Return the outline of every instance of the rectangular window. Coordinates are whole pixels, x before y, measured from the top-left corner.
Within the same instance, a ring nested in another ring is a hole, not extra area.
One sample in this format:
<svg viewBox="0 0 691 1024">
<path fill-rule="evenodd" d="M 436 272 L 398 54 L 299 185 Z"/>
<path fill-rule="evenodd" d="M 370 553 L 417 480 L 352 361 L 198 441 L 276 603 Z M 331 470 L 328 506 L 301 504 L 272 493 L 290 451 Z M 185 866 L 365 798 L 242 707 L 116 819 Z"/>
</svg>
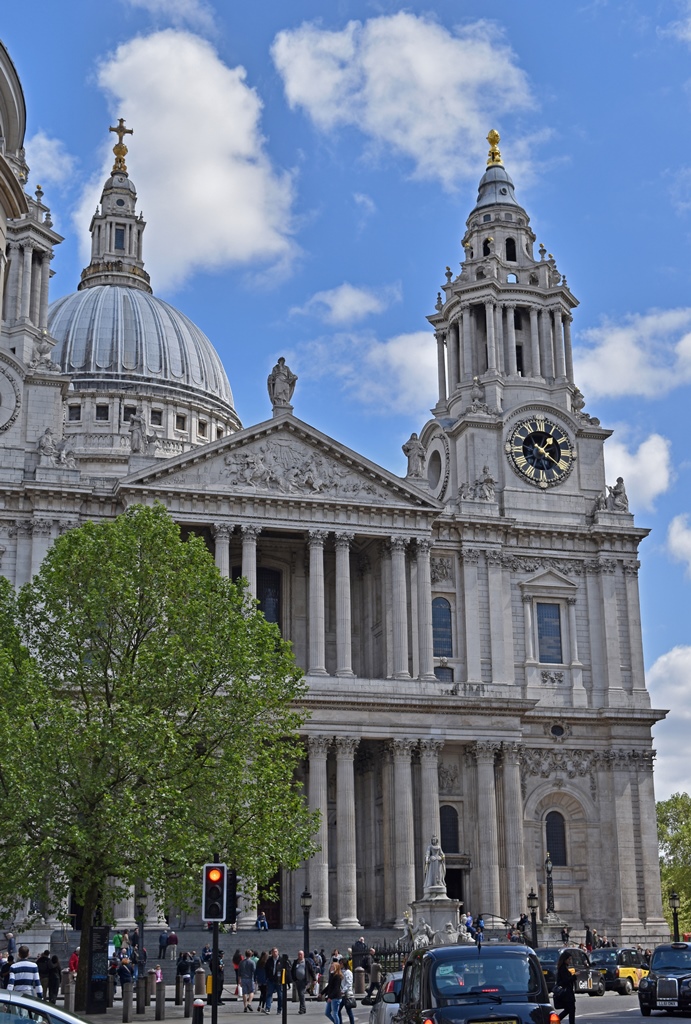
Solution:
<svg viewBox="0 0 691 1024">
<path fill-rule="evenodd" d="M 152 410 L 150 416 L 150 422 L 152 426 L 162 426 L 162 410 Z"/>
<path fill-rule="evenodd" d="M 207 422 L 199 420 L 198 425 L 198 433 L 200 437 L 207 437 Z"/>
<path fill-rule="evenodd" d="M 125 250 L 125 228 L 116 226 L 115 229 L 115 237 L 114 248 L 117 250 Z"/>
<path fill-rule="evenodd" d="M 81 405 L 70 405 L 68 411 L 68 422 L 74 422 L 81 421 Z"/>
<path fill-rule="evenodd" d="M 95 417 L 96 421 L 109 421 L 109 405 L 96 405 L 95 413 Z"/>
<path fill-rule="evenodd" d="M 560 608 L 558 604 L 538 603 L 536 607 L 537 615 L 537 623 L 539 662 L 549 664 L 563 664 Z"/>
<path fill-rule="evenodd" d="M 123 412 L 123 418 L 124 422 L 129 422 L 134 415 L 136 415 L 136 406 L 129 406 L 125 405 Z"/>
<path fill-rule="evenodd" d="M 177 414 L 176 417 L 176 430 L 181 431 L 186 431 L 187 428 L 186 423 L 187 418 L 185 415 Z"/>
<path fill-rule="evenodd" d="M 453 682 L 453 669 L 449 667 L 437 666 L 434 670 L 435 677 L 439 680 L 445 682 Z"/>
<path fill-rule="evenodd" d="M 216 434 L 217 439 L 219 439 L 223 437 L 224 436 L 224 432 L 222 427 L 217 427 Z"/>
</svg>

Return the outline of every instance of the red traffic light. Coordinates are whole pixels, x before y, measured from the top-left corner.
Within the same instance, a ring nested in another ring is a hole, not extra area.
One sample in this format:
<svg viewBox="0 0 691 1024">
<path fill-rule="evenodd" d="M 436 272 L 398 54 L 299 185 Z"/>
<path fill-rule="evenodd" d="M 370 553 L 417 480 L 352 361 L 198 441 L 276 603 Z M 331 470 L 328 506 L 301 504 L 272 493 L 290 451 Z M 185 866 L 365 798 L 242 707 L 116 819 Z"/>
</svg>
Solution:
<svg viewBox="0 0 691 1024">
<path fill-rule="evenodd" d="M 227 889 L 227 877 L 228 873 L 226 864 L 204 864 L 202 903 L 202 920 L 209 922 L 223 922 L 226 917 Z"/>
<path fill-rule="evenodd" d="M 216 883 L 220 882 L 223 877 L 223 872 L 217 867 L 213 867 L 209 869 L 207 877 L 209 881 Z"/>
</svg>

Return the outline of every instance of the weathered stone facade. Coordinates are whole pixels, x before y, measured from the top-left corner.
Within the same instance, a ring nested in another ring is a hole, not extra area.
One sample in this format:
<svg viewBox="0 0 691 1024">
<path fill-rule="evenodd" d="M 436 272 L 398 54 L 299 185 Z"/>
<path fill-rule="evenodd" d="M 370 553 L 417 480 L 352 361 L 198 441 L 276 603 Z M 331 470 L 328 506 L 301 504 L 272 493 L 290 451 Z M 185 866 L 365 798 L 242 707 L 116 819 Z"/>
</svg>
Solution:
<svg viewBox="0 0 691 1024">
<path fill-rule="evenodd" d="M 551 257 L 533 258 L 534 236 L 493 141 L 476 206 L 469 216 L 461 274 L 447 278 L 430 321 L 436 332 L 440 391 L 432 419 L 405 444 L 409 476 L 401 479 L 298 419 L 292 411 L 296 376 L 280 362 L 268 379 L 273 416 L 242 430 L 221 363 L 210 343 L 185 316 L 154 297 L 143 263 L 143 224 L 124 162 L 122 139 L 92 227 L 92 258 L 76 293 L 47 306 L 52 247 L 59 242 L 41 197 L 23 194 L 22 124 L 1 126 L 7 152 L 0 159 L 8 267 L 0 345 L 0 571 L 18 586 L 31 579 L 56 536 L 87 519 L 111 519 L 133 503 L 163 502 L 183 528 L 205 535 L 223 575 L 244 575 L 268 616 L 277 621 L 309 678 L 304 782 L 310 806 L 321 811 L 320 851 L 302 870 L 282 879 L 282 924 L 300 925 L 299 894 L 306 884 L 313 894 L 312 926 L 400 925 L 408 904 L 422 893 L 424 851 L 433 833 L 442 836 L 450 894 L 474 911 L 517 919 L 533 886 L 545 907 L 545 857 L 552 854 L 556 911 L 577 930 L 587 922 L 623 940 L 663 936 L 652 768 L 651 726 L 664 713 L 651 709 L 644 679 L 638 587 L 638 545 L 647 532 L 635 527 L 622 482 L 606 488 L 602 446 L 610 433 L 588 414 L 573 378 L 570 324 L 576 301 Z M 16 75 L 0 46 L 0 91 L 22 95 Z"/>
</svg>

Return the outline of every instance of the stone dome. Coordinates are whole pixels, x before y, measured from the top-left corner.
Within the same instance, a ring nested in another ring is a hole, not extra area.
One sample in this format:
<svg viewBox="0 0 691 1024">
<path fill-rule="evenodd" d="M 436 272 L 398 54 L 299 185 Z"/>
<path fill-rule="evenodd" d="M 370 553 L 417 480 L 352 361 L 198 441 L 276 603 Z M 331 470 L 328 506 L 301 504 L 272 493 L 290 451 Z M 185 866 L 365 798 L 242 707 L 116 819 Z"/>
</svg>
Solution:
<svg viewBox="0 0 691 1024">
<path fill-rule="evenodd" d="M 237 420 L 229 381 L 219 357 L 208 338 L 187 316 L 166 302 L 139 288 L 110 284 L 89 287 L 53 302 L 49 308 L 48 332 L 57 341 L 51 357 L 72 378 L 74 389 L 97 387 L 100 391 L 140 385 L 151 391 L 179 392 L 180 397 L 201 399 L 229 418 Z"/>
</svg>

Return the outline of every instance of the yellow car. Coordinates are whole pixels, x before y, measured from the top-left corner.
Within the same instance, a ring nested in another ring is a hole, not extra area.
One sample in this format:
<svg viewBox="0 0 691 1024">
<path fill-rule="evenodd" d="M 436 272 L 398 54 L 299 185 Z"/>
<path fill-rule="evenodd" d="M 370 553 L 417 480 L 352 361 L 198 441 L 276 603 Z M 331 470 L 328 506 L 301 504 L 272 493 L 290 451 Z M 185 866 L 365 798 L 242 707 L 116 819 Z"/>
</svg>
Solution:
<svg viewBox="0 0 691 1024">
<path fill-rule="evenodd" d="M 634 948 L 627 947 L 619 949 L 603 948 L 591 951 L 590 958 L 592 967 L 600 972 L 605 981 L 606 989 L 616 991 L 621 995 L 627 995 L 638 988 L 641 979 L 649 974 L 648 966 L 640 952 Z"/>
</svg>

